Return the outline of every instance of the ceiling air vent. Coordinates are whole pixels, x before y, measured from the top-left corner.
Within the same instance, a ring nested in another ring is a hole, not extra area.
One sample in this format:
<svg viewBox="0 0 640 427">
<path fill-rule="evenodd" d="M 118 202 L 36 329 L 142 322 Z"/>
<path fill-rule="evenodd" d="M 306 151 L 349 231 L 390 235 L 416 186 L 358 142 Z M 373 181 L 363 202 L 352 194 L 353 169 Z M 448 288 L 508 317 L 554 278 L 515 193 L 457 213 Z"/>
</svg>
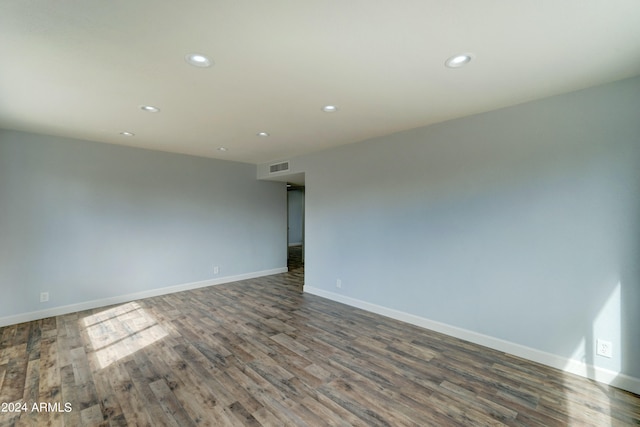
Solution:
<svg viewBox="0 0 640 427">
<path fill-rule="evenodd" d="M 274 173 L 289 171 L 289 162 L 287 161 L 275 164 L 270 165 L 270 169 L 269 173 L 273 174 Z"/>
</svg>

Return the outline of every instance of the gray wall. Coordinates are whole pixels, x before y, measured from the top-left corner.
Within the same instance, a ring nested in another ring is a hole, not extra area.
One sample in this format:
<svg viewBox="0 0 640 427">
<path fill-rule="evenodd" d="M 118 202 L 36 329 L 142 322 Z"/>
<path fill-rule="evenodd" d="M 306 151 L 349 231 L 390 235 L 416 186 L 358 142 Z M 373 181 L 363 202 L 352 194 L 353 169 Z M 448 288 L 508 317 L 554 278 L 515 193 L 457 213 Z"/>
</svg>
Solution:
<svg viewBox="0 0 640 427">
<path fill-rule="evenodd" d="M 286 267 L 286 188 L 284 183 L 256 181 L 254 165 L 209 159 L 17 132 L 0 131 L 0 293 L 0 318 L 13 315 L 199 281 Z M 50 303 L 40 304 L 38 294 L 43 291 L 50 291 Z M 219 274 L 214 276 L 213 265 L 219 266 Z"/>
<path fill-rule="evenodd" d="M 640 378 L 640 125 L 640 79 L 636 78 L 527 104 L 400 133 L 293 159 L 294 172 L 306 172 L 306 285 L 484 334 L 564 357 L 575 359 Z M 608 359 L 594 356 L 594 339 L 600 337 L 613 342 L 614 358 Z M 343 287 L 335 287 L 339 277 Z"/>
</svg>

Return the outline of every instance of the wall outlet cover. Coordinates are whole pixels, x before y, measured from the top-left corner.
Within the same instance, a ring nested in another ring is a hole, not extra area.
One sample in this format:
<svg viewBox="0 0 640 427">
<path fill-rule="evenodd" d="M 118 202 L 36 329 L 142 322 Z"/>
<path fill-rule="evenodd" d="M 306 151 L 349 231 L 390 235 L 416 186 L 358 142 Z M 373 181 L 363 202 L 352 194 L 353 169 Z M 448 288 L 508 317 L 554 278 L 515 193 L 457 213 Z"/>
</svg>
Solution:
<svg viewBox="0 0 640 427">
<path fill-rule="evenodd" d="M 597 339 L 596 342 L 596 353 L 597 355 L 609 358 L 613 357 L 612 356 L 612 343 L 608 341 Z"/>
</svg>

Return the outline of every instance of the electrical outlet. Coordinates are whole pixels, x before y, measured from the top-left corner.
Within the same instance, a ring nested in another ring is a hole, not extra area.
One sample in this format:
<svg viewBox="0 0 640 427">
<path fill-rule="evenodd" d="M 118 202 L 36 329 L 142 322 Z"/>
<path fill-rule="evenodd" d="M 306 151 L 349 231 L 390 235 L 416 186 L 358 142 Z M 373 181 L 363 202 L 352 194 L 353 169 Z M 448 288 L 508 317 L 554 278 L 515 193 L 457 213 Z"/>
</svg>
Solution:
<svg viewBox="0 0 640 427">
<path fill-rule="evenodd" d="M 219 275 L 219 266 L 214 266 L 213 269 L 213 273 L 217 275 L 218 273 Z"/>
<path fill-rule="evenodd" d="M 49 292 L 41 292 L 40 295 L 40 301 L 41 303 L 50 301 L 49 300 Z"/>
<path fill-rule="evenodd" d="M 336 282 L 336 286 L 337 288 L 341 288 L 342 287 L 342 283 L 341 279 L 337 279 Z"/>
<path fill-rule="evenodd" d="M 608 341 L 597 339 L 596 342 L 596 354 L 603 357 L 612 358 L 612 343 Z"/>
</svg>

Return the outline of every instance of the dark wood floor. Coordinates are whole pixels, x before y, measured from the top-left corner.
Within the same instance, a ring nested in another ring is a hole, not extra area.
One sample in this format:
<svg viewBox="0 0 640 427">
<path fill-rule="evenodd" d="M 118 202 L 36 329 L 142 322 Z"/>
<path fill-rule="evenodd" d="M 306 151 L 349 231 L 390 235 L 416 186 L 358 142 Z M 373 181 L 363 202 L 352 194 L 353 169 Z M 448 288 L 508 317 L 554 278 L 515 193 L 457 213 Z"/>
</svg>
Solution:
<svg viewBox="0 0 640 427">
<path fill-rule="evenodd" d="M 525 426 L 611 426 L 640 424 L 640 397 L 610 387 L 456 339 L 316 297 L 301 293 L 303 270 L 299 268 L 288 273 L 158 297 L 11 326 L 0 329 L 0 404 L 28 403 L 22 412 L 0 413 L 0 425 L 105 425 L 192 426 L 196 425 L 303 426 L 333 425 L 390 426 L 504 425 Z M 46 410 L 33 411 L 33 404 L 45 403 Z"/>
<path fill-rule="evenodd" d="M 290 271 L 299 269 L 304 267 L 303 249 L 301 245 L 294 246 L 288 246 L 288 252 L 287 265 Z"/>
</svg>

